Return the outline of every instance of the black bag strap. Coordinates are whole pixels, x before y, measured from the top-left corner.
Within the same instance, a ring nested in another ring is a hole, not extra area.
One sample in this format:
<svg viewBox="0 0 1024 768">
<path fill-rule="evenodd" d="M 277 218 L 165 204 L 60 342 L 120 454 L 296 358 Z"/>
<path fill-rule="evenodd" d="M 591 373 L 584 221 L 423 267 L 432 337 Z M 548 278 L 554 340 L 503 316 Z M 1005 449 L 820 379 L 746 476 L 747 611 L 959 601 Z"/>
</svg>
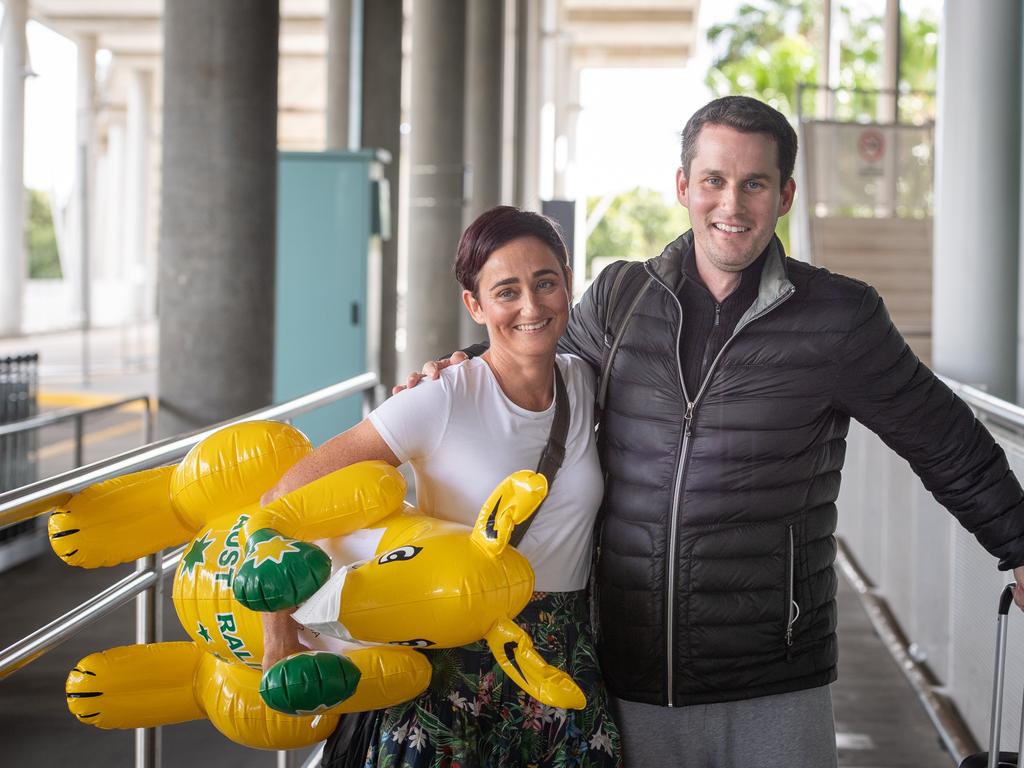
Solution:
<svg viewBox="0 0 1024 768">
<path fill-rule="evenodd" d="M 644 274 L 644 262 L 628 262 L 619 269 L 610 290 L 605 313 L 604 352 L 598 383 L 597 396 L 597 406 L 600 412 L 604 410 L 609 376 L 612 363 L 628 323 L 652 281 L 650 277 L 637 289 L 634 285 L 635 294 L 621 318 L 615 318 L 616 312 L 621 305 L 623 285 L 628 277 Z"/>
<path fill-rule="evenodd" d="M 555 406 L 552 423 L 548 439 L 537 466 L 536 472 L 543 475 L 547 481 L 549 494 L 556 476 L 564 460 L 566 451 L 566 441 L 570 420 L 570 410 L 567 392 L 561 372 L 556 362 L 554 367 L 555 389 Z M 531 517 L 514 528 L 509 542 L 514 546 L 518 546 L 532 523 L 540 512 L 540 506 Z"/>
</svg>

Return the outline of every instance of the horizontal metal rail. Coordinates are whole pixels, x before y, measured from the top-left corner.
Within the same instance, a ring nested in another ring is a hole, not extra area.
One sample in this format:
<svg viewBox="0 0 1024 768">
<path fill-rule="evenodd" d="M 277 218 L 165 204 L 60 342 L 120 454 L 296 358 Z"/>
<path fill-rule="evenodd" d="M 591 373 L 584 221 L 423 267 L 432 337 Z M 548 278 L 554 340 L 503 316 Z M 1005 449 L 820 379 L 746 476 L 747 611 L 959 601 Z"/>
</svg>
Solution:
<svg viewBox="0 0 1024 768">
<path fill-rule="evenodd" d="M 187 435 L 169 438 L 61 474 L 51 478 L 0 494 L 0 527 L 25 520 L 45 513 L 67 501 L 71 496 L 94 484 L 132 472 L 166 465 L 183 457 L 190 448 L 216 431 L 232 424 L 260 420 L 287 420 L 314 410 L 322 406 L 361 392 L 372 401 L 373 389 L 378 382 L 374 373 L 365 373 L 287 402 L 258 410 Z"/>
<path fill-rule="evenodd" d="M 160 466 L 179 459 L 194 445 L 216 431 L 230 425 L 256 420 L 289 419 L 348 396 L 363 392 L 368 404 L 378 380 L 374 373 L 366 373 L 281 404 L 258 410 L 186 436 L 173 438 L 68 472 L 51 479 L 43 481 L 0 495 L 0 524 L 10 523 L 46 512 L 75 493 L 96 483 L 134 471 Z M 0 652 L 0 679 L 56 646 L 82 628 L 111 610 L 127 603 L 133 597 L 143 592 L 176 565 L 180 552 L 165 556 L 160 567 L 137 572 L 110 587 L 51 623 Z"/>
<path fill-rule="evenodd" d="M 127 603 L 156 583 L 158 576 L 156 569 L 132 573 L 46 625 L 0 652 L 0 680 L 6 677 L 58 645 L 81 629 Z M 175 569 L 180 561 L 184 547 L 163 557 L 159 572 L 161 578 Z"/>
<path fill-rule="evenodd" d="M 1001 399 L 974 387 L 960 383 L 948 378 L 939 376 L 954 392 L 958 396 L 974 409 L 983 420 L 989 421 L 1014 431 L 1024 433 L 1024 408 Z"/>
<path fill-rule="evenodd" d="M 69 409 L 40 414 L 29 418 L 6 424 L 0 425 L 0 437 L 43 428 L 78 419 L 86 416 L 119 409 L 136 402 L 142 402 L 146 411 L 150 411 L 150 398 L 146 395 L 139 395 L 83 409 Z"/>
<path fill-rule="evenodd" d="M 124 453 L 0 495 L 0 527 L 40 515 L 65 502 L 74 494 L 94 484 L 132 472 L 165 465 L 180 459 L 195 445 L 218 430 L 231 425 L 258 420 L 288 420 L 349 396 L 363 393 L 365 415 L 373 405 L 377 378 L 374 373 L 365 373 L 281 404 L 264 408 L 187 435 L 171 438 Z M 0 652 L 0 680 L 38 658 L 101 617 L 135 599 L 137 603 L 137 642 L 160 641 L 157 616 L 163 578 L 177 567 L 184 550 L 180 549 L 159 559 L 152 556 L 139 560 L 137 571 Z M 136 766 L 145 767 L 160 765 L 158 729 L 136 729 Z M 294 753 L 278 751 L 279 763 L 292 764 Z M 80 430 L 82 412 L 67 414 Z M 120 404 L 106 404 L 90 411 L 117 408 Z M 151 413 L 146 397 L 146 415 Z"/>
</svg>

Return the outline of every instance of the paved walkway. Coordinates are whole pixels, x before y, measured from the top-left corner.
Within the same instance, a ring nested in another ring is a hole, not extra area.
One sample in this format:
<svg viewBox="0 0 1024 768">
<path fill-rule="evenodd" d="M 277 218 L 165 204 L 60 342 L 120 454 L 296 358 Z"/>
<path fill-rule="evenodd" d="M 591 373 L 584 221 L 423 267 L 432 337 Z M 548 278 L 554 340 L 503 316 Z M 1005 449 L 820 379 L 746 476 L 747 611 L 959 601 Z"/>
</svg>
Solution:
<svg viewBox="0 0 1024 768">
<path fill-rule="evenodd" d="M 873 631 L 854 591 L 840 578 L 840 676 L 833 688 L 840 766 L 847 768 L 951 768 L 953 760 L 942 748 L 928 718 L 901 673 Z M 105 618 L 65 644 L 0 683 L 0 722 L 5 735 L 0 751 L 0 765 L 67 765 L 85 768 L 132 765 L 132 734 L 124 732 L 102 731 L 78 724 L 65 709 L 63 679 L 77 660 L 90 652 L 130 642 L 134 625 L 133 609 L 126 607 Z M 72 570 L 47 553 L 0 576 L 0 605 L 5 606 L 4 621 L 0 623 L 0 647 L 4 647 L 131 571 L 131 567 L 86 571 Z M 275 755 L 242 749 L 218 735 L 206 721 L 171 726 L 163 729 L 164 765 L 174 767 L 192 764 L 245 768 L 275 765 Z M 168 598 L 164 610 L 165 636 L 170 640 L 185 639 Z"/>
<path fill-rule="evenodd" d="M 75 406 L 83 407 L 119 396 L 154 393 L 156 389 L 157 333 L 155 322 L 143 326 L 97 329 L 85 334 L 79 331 L 72 331 L 0 338 L 0 357 L 32 353 L 40 354 L 40 387 L 45 407 Z"/>
</svg>

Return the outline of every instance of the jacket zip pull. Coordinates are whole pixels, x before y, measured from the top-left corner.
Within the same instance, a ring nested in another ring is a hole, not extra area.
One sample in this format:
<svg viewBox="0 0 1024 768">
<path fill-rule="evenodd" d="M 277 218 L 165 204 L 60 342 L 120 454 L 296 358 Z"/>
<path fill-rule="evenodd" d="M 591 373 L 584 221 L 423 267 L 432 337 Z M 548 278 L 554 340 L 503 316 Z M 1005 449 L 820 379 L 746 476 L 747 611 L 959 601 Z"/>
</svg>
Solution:
<svg viewBox="0 0 1024 768">
<path fill-rule="evenodd" d="M 684 416 L 686 437 L 691 437 L 691 428 L 694 409 L 694 402 L 687 402 L 687 408 Z"/>
<path fill-rule="evenodd" d="M 717 327 L 720 325 L 721 304 L 716 302 L 715 307 L 715 313 L 714 326 Z"/>
</svg>

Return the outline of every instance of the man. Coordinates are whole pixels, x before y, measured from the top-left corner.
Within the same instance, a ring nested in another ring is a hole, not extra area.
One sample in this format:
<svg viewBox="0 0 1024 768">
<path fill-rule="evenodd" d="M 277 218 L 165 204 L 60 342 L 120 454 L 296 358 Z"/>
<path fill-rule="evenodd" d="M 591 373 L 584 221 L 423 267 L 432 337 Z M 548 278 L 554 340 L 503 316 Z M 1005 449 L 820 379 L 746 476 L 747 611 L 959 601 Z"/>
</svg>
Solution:
<svg viewBox="0 0 1024 768">
<path fill-rule="evenodd" d="M 787 258 L 773 230 L 793 203 L 797 136 L 782 114 L 755 99 L 725 96 L 698 110 L 684 129 L 676 195 L 689 212 L 693 228 L 640 268 L 621 262 L 604 271 L 582 298 L 564 335 L 564 348 L 608 373 L 599 438 L 606 484 L 595 586 L 602 670 L 617 701 L 627 765 L 698 768 L 820 768 L 837 764 L 829 685 L 836 677 L 835 532 L 837 496 L 850 417 L 863 422 L 910 462 L 927 487 L 1021 583 L 1024 563 L 1024 495 L 999 448 L 969 410 L 916 358 L 892 324 L 877 293 L 869 285 Z"/>
</svg>

